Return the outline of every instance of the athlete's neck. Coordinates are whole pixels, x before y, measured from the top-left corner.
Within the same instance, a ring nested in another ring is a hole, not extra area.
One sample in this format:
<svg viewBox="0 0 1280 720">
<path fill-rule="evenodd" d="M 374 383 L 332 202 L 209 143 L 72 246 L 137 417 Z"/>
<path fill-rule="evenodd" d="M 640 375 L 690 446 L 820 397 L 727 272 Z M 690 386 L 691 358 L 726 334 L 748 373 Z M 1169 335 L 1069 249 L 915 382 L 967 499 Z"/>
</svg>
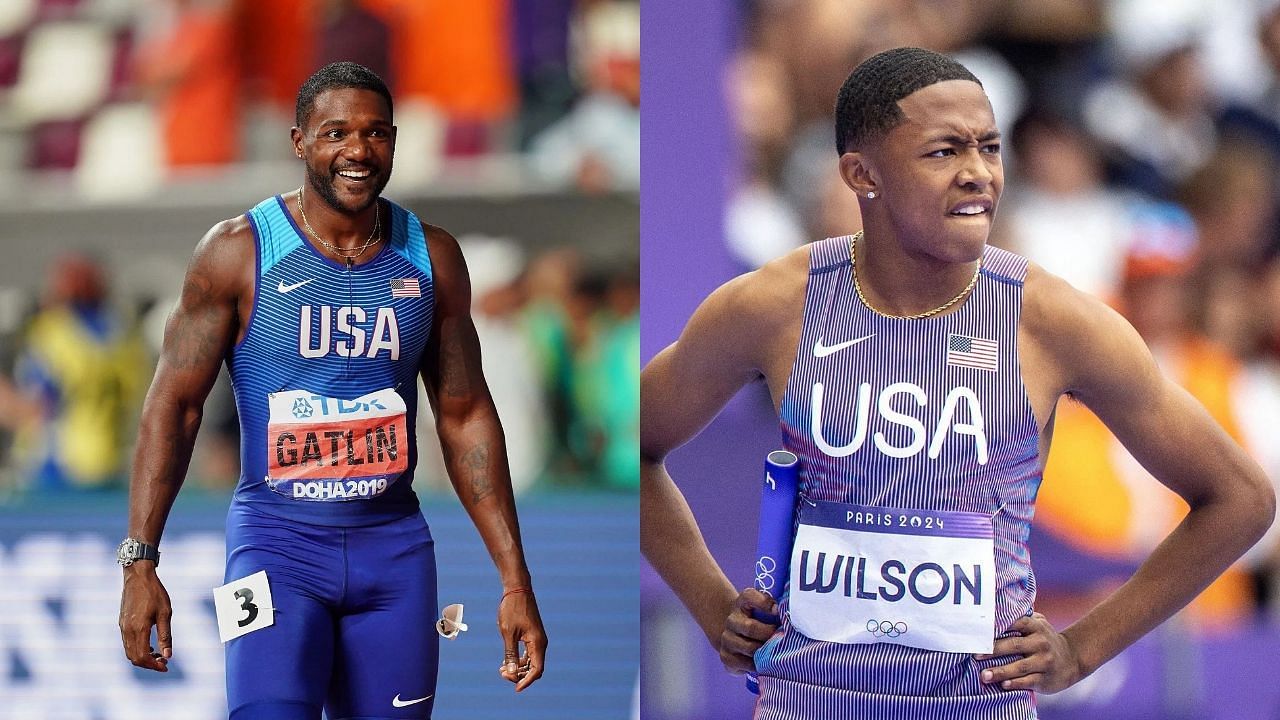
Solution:
<svg viewBox="0 0 1280 720">
<path fill-rule="evenodd" d="M 371 237 L 370 248 L 377 247 L 385 233 L 379 227 L 375 236 L 375 223 L 381 224 L 386 218 L 381 218 L 380 199 L 376 199 L 367 207 L 359 211 L 349 212 L 333 207 L 312 187 L 305 187 L 297 194 L 293 206 L 298 209 L 299 223 L 313 240 L 318 236 L 323 250 L 330 246 L 345 253 L 359 252 Z"/>
<path fill-rule="evenodd" d="M 856 242 L 856 261 L 855 265 L 861 293 L 874 308 L 883 313 L 904 317 L 928 312 L 950 301 L 971 284 L 981 259 L 939 257 L 933 253 L 908 251 L 892 234 L 882 233 L 869 237 L 869 232 Z"/>
</svg>

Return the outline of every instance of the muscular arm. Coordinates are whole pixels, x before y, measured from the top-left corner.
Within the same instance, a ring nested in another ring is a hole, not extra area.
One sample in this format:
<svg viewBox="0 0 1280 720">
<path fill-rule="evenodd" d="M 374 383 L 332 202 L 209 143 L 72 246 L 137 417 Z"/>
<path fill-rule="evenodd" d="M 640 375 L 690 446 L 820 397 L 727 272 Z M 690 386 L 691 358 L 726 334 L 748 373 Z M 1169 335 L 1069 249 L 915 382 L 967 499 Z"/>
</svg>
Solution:
<svg viewBox="0 0 1280 720">
<path fill-rule="evenodd" d="M 760 378 L 769 363 L 767 353 L 786 342 L 778 342 L 788 309 L 785 299 L 799 263 L 807 263 L 807 251 L 799 259 L 790 257 L 730 281 L 708 297 L 691 318 L 678 340 L 655 356 L 641 373 L 641 549 L 645 556 L 689 610 L 713 647 L 719 648 L 726 621 L 738 593 L 710 553 L 686 501 L 664 466 L 665 456 L 703 429 L 743 386 Z"/>
<path fill-rule="evenodd" d="M 1041 271 L 1028 278 L 1026 325 L 1035 327 L 1034 342 L 1044 350 L 1052 372 L 1062 378 L 1063 388 L 1092 409 L 1132 454 L 1156 478 L 1187 501 L 1191 511 L 1121 588 L 1064 632 L 1078 660 L 1082 678 L 1186 605 L 1260 537 L 1274 517 L 1275 496 L 1261 470 L 1188 393 L 1162 375 L 1140 337 L 1122 317 L 1092 298 Z"/>
<path fill-rule="evenodd" d="M 183 482 L 202 415 L 203 404 L 217 376 L 224 356 L 235 340 L 238 325 L 237 305 L 244 290 L 245 268 L 254 268 L 253 245 L 246 222 L 241 219 L 218 224 L 200 241 L 186 275 L 180 301 L 167 320 L 161 357 L 143 406 L 130 483 L 128 536 L 138 538 L 149 544 L 159 545 L 170 509 Z M 151 562 L 141 561 L 126 568 L 120 621 L 126 652 L 135 665 L 163 671 L 163 664 L 151 657 L 147 644 L 152 624 L 157 625 L 162 655 L 169 657 L 168 601 Z"/>
<path fill-rule="evenodd" d="M 477 528 L 499 572 L 504 592 L 532 585 L 520 538 L 502 427 L 482 371 L 480 348 L 470 312 L 471 294 L 466 266 L 456 240 L 440 228 L 428 228 L 429 248 L 434 269 L 436 309 L 434 335 L 424 355 L 422 374 L 435 419 L 446 467 L 456 493 Z M 546 638 L 531 593 L 509 594 L 499 605 L 500 622 L 512 625 L 501 629 L 512 651 L 516 640 L 524 640 L 534 663 L 528 675 L 519 681 L 516 690 L 521 690 L 540 676 Z M 519 609 L 514 615 L 503 614 L 509 603 Z"/>
</svg>

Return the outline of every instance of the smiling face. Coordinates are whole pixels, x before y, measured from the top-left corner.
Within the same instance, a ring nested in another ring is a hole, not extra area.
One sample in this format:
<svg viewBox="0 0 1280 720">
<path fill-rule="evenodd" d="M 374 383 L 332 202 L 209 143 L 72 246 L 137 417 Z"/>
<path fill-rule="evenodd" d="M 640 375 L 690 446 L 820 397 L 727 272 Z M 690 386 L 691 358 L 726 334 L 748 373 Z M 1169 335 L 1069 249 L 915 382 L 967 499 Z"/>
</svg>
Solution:
<svg viewBox="0 0 1280 720">
<path fill-rule="evenodd" d="M 357 213 L 371 207 L 391 176 L 396 130 L 391 121 L 390 110 L 381 95 L 374 91 L 355 88 L 339 88 L 325 91 L 316 96 L 313 109 L 302 127 L 296 127 L 291 131 L 296 151 L 304 159 L 308 186 L 336 210 L 346 213 Z"/>
<path fill-rule="evenodd" d="M 867 223 L 885 222 L 906 254 L 946 262 L 970 262 L 978 258 L 986 244 L 1003 184 L 1000 138 L 991 106 L 980 84 L 964 80 L 948 80 L 924 87 L 897 102 L 906 119 L 879 138 L 865 142 L 863 149 L 843 155 L 840 166 L 847 183 L 864 199 L 868 191 L 875 191 L 877 198 L 861 202 Z"/>
</svg>

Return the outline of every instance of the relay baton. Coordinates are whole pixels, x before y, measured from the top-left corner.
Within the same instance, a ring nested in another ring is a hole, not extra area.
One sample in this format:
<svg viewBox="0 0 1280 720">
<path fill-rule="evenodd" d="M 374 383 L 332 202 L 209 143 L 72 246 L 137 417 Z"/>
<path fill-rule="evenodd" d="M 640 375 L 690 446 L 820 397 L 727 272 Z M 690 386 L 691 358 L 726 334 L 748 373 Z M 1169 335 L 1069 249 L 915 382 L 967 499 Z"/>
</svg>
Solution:
<svg viewBox="0 0 1280 720">
<path fill-rule="evenodd" d="M 754 584 L 757 589 L 769 595 L 776 601 L 782 598 L 789 575 L 789 566 L 794 535 L 795 508 L 798 491 L 798 457 L 789 451 L 777 450 L 767 454 L 761 500 Z M 760 694 L 756 673 L 747 673 L 746 686 L 752 693 Z M 777 617 L 753 610 L 753 616 L 762 622 L 778 623 Z"/>
</svg>

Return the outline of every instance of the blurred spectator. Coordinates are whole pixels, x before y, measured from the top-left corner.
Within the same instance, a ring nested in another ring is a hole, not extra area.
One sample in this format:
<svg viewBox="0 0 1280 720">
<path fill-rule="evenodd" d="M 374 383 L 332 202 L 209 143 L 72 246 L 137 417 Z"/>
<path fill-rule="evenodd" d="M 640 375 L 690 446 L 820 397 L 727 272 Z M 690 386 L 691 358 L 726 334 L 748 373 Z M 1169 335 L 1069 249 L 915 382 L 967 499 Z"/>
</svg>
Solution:
<svg viewBox="0 0 1280 720">
<path fill-rule="evenodd" d="M 156 102 L 161 119 L 166 158 L 170 167 L 181 167 L 225 164 L 239 158 L 240 120 L 240 50 L 229 3 L 225 0 L 166 0 L 170 13 L 153 36 L 144 39 L 138 51 L 137 74 L 141 93 Z"/>
<path fill-rule="evenodd" d="M 23 425 L 14 445 L 32 487 L 43 490 L 121 486 L 132 419 L 138 407 L 149 371 L 146 352 L 134 329 L 114 313 L 107 301 L 106 279 L 95 259 L 81 255 L 63 256 L 52 268 L 45 302 L 30 324 L 16 373 L 19 389 L 39 407 L 38 421 Z"/>
<path fill-rule="evenodd" d="M 637 2 L 615 1 L 590 4 L 584 13 L 583 22 L 588 92 L 568 115 L 534 138 L 530 146 L 532 166 L 537 174 L 556 183 L 572 184 L 586 192 L 601 192 L 617 187 L 638 187 L 640 168 L 639 128 L 640 68 Z"/>
<path fill-rule="evenodd" d="M 1000 220 L 995 229 L 995 242 L 1038 263 L 1080 289 L 1108 300 L 1115 299 L 1131 227 L 1131 198 L 1103 185 L 1103 163 L 1096 143 L 1086 132 L 1066 119 L 1043 110 L 1031 110 L 1013 126 L 1009 144 L 1017 160 L 1018 178 L 1001 201 Z"/>
<path fill-rule="evenodd" d="M 737 55 L 729 72 L 729 103 L 736 130 L 742 145 L 741 162 L 742 181 L 729 199 L 726 214 L 726 239 L 735 256 L 748 267 L 755 268 L 807 242 L 811 239 L 798 213 L 777 189 L 794 128 L 794 113 L 784 66 L 775 57 L 758 50 L 748 50 Z"/>
<path fill-rule="evenodd" d="M 1280 154 L 1280 2 L 1265 0 L 1258 4 L 1253 25 L 1236 38 L 1236 45 L 1245 48 L 1255 48 L 1263 65 L 1254 72 L 1237 73 L 1236 82 L 1248 81 L 1241 89 L 1228 95 L 1221 122 L 1227 130 L 1244 134 L 1266 145 L 1273 155 Z"/>
<path fill-rule="evenodd" d="M 571 475 L 577 472 L 578 464 L 570 450 L 571 407 L 573 342 L 570 333 L 566 309 L 571 303 L 581 264 L 578 254 L 571 250 L 564 249 L 543 254 L 532 260 L 526 272 L 525 283 L 528 300 L 522 315 L 533 349 L 533 356 L 547 400 L 551 428 L 549 470 L 555 476 Z"/>
<path fill-rule="evenodd" d="M 520 108 L 517 131 L 517 148 L 526 151 L 533 138 L 569 112 L 579 92 L 571 74 L 570 49 L 570 24 L 580 0 L 513 0 L 515 62 L 520 94 Z"/>
<path fill-rule="evenodd" d="M 1255 266 L 1263 261 L 1273 248 L 1277 236 L 1275 222 L 1277 218 L 1276 155 L 1255 142 L 1226 137 L 1214 154 L 1214 159 L 1187 179 L 1178 195 L 1195 219 L 1201 236 L 1201 264 L 1211 270 L 1223 267 Z"/>
<path fill-rule="evenodd" d="M 639 273 L 610 271 L 596 276 L 589 275 L 580 281 L 569 313 L 575 327 L 573 414 L 571 437 L 592 482 L 619 489 L 635 490 L 639 489 Z"/>
<path fill-rule="evenodd" d="M 792 100 L 796 128 L 804 128 L 813 123 L 828 124 L 832 113 L 832 102 L 849 71 L 859 58 L 875 54 L 865 45 L 879 40 L 889 47 L 905 43 L 893 25 L 895 2 L 883 0 L 849 3 L 842 0 L 801 0 L 793 2 L 761 2 L 755 4 L 756 14 L 747 21 L 747 44 L 775 59 L 784 68 L 788 90 Z"/>
<path fill-rule="evenodd" d="M 1112 11 L 1121 76 L 1096 87 L 1086 99 L 1085 115 L 1090 131 L 1106 146 L 1115 181 L 1155 197 L 1172 198 L 1176 187 L 1212 157 L 1217 140 L 1214 101 L 1206 84 L 1200 56 L 1200 35 L 1212 20 L 1209 9 L 1188 3 L 1172 4 L 1130 0 L 1115 3 Z"/>
<path fill-rule="evenodd" d="M 534 259 L 525 274 L 526 304 L 519 317 L 533 348 L 555 435 L 550 438 L 549 477 L 565 483 L 633 490 L 638 488 L 639 354 L 639 278 L 635 268 L 619 270 L 617 260 L 586 265 L 576 252 L 561 250 Z"/>
</svg>

